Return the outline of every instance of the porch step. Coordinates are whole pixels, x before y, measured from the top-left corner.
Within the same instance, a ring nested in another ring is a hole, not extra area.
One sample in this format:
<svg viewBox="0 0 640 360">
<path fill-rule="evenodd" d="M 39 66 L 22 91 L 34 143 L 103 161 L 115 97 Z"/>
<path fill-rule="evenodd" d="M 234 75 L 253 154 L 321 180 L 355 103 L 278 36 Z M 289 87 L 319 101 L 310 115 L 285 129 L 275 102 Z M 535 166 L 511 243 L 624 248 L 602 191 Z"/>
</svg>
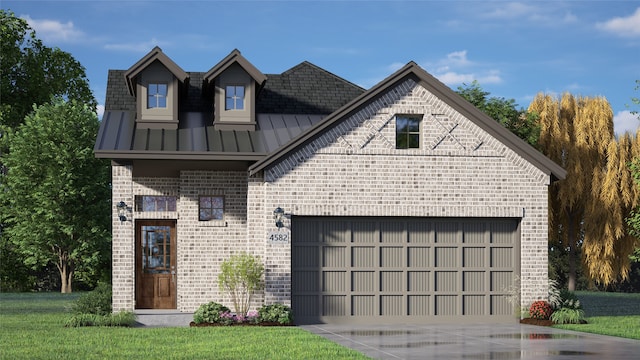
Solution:
<svg viewBox="0 0 640 360">
<path fill-rule="evenodd" d="M 140 309 L 133 311 L 136 315 L 136 321 L 138 326 L 151 327 L 188 327 L 190 322 L 193 321 L 193 313 L 184 313 L 177 310 L 145 310 Z"/>
</svg>

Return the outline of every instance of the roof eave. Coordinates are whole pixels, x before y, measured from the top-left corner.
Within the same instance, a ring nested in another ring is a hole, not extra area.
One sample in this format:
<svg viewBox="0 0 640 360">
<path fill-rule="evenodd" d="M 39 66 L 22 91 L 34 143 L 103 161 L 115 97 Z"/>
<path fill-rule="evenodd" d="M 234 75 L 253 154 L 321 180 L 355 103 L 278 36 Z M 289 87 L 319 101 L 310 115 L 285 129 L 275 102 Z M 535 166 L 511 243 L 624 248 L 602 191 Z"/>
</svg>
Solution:
<svg viewBox="0 0 640 360">
<path fill-rule="evenodd" d="M 216 161 L 258 161 L 266 155 L 262 153 L 236 152 L 238 153 L 220 152 L 201 152 L 191 151 L 187 152 L 151 151 L 143 150 L 118 151 L 100 150 L 94 152 L 96 158 L 111 159 L 142 160 L 193 160 Z"/>
</svg>

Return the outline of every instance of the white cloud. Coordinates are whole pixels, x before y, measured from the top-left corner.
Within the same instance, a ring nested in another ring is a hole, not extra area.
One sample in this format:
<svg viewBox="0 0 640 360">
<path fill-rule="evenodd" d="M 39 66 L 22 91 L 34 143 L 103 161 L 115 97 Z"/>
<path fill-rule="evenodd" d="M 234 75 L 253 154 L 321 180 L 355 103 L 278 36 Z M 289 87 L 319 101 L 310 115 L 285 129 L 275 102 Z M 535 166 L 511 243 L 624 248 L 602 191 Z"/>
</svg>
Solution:
<svg viewBox="0 0 640 360">
<path fill-rule="evenodd" d="M 163 47 L 170 44 L 169 43 L 157 40 L 155 37 L 150 40 L 136 43 L 122 43 L 108 44 L 104 45 L 104 50 L 120 51 L 131 52 L 144 53 L 148 52 L 156 46 Z"/>
<path fill-rule="evenodd" d="M 509 18 L 511 19 L 527 17 L 535 14 L 537 10 L 536 7 L 524 3 L 518 2 L 512 2 L 508 3 L 502 3 L 500 7 L 495 8 L 490 12 L 486 13 L 485 16 L 491 18 Z"/>
<path fill-rule="evenodd" d="M 467 50 L 450 52 L 446 57 L 438 61 L 434 64 L 423 66 L 427 69 L 431 67 L 435 69 L 432 74 L 441 81 L 449 86 L 460 85 L 464 83 L 469 84 L 476 80 L 482 85 L 500 83 L 502 79 L 498 70 L 474 70 L 480 65 L 468 59 L 468 55 Z"/>
<path fill-rule="evenodd" d="M 632 15 L 625 17 L 616 17 L 605 22 L 596 24 L 596 27 L 602 30 L 610 32 L 620 36 L 627 37 L 640 37 L 640 6 Z"/>
<path fill-rule="evenodd" d="M 98 106 L 97 104 L 96 114 L 97 112 L 98 119 L 102 119 L 105 110 L 105 106 L 103 104 L 99 104 Z"/>
<path fill-rule="evenodd" d="M 61 42 L 74 42 L 80 40 L 84 37 L 84 33 L 76 28 L 70 20 L 66 24 L 56 20 L 46 19 L 33 19 L 28 15 L 21 15 L 21 18 L 25 20 L 31 28 L 35 30 L 37 37 L 46 42 L 52 41 Z"/>
<path fill-rule="evenodd" d="M 471 63 L 467 58 L 467 51 L 465 50 L 461 50 L 463 51 L 458 51 L 447 54 L 447 63 L 452 65 L 459 66 L 466 66 L 471 65 Z"/>
<path fill-rule="evenodd" d="M 617 112 L 614 116 L 614 132 L 619 135 L 623 134 L 626 132 L 630 132 L 634 135 L 638 129 L 640 125 L 640 121 L 637 114 L 633 115 L 630 111 L 626 110 Z"/>
</svg>

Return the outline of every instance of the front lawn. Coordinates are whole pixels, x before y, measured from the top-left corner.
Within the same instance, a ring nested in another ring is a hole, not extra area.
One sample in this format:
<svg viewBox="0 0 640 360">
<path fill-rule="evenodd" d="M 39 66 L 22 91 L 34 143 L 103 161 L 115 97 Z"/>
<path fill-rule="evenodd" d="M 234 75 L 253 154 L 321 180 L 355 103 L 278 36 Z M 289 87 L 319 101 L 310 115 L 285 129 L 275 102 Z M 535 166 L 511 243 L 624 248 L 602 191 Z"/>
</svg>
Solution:
<svg viewBox="0 0 640 360">
<path fill-rule="evenodd" d="M 64 322 L 70 314 L 65 310 L 79 294 L 31 293 L 1 293 L 0 298 L 0 359 L 7 359 L 212 359 L 310 359 L 319 358 L 342 359 L 368 359 L 364 355 L 296 327 L 231 327 L 183 328 L 100 328 L 96 327 L 64 328 Z"/>
<path fill-rule="evenodd" d="M 621 337 L 640 340 L 640 293 L 615 293 L 578 291 L 576 294 L 581 302 L 587 318 L 587 324 L 572 324 L 554 325 L 554 327 L 578 331 Z"/>
</svg>

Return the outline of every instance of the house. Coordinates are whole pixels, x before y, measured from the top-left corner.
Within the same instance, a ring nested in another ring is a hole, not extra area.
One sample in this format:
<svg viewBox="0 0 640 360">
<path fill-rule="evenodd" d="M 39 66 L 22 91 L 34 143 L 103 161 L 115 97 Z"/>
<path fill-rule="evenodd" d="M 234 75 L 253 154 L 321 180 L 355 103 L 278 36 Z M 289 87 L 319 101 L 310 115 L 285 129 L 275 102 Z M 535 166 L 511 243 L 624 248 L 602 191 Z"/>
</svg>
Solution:
<svg viewBox="0 0 640 360">
<path fill-rule="evenodd" d="M 280 74 L 263 74 L 236 49 L 206 72 L 186 72 L 157 47 L 127 70 L 110 70 L 104 115 L 95 146 L 95 156 L 112 160 L 113 208 L 113 310 L 166 309 L 191 312 L 210 300 L 231 306 L 230 299 L 218 290 L 217 277 L 221 262 L 242 251 L 259 256 L 265 266 L 265 286 L 252 307 L 279 302 L 292 305 L 296 323 L 421 323 L 489 321 L 498 322 L 517 321 L 508 296 L 519 288 L 522 305 L 547 297 L 548 185 L 566 175 L 564 170 L 464 100 L 412 61 L 367 91 L 306 61 Z"/>
</svg>

